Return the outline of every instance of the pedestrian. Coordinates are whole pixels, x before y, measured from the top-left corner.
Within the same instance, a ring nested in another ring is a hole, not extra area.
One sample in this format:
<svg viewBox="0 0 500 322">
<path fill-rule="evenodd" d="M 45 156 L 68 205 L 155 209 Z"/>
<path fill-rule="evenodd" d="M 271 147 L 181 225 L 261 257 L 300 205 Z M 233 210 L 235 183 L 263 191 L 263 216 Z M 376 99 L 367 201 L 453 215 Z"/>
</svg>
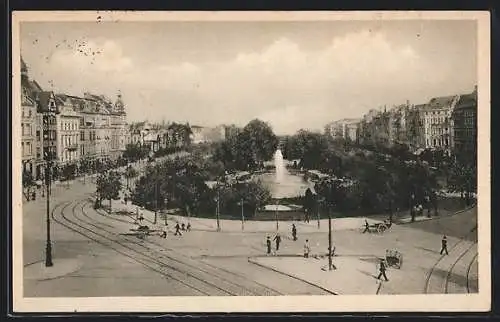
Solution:
<svg viewBox="0 0 500 322">
<path fill-rule="evenodd" d="M 180 231 L 180 226 L 178 222 L 177 222 L 175 227 L 175 231 L 176 230 L 174 235 L 177 236 L 177 235 L 182 236 L 182 233 Z"/>
<path fill-rule="evenodd" d="M 295 224 L 292 224 L 292 236 L 294 241 L 298 240 L 297 239 L 297 230 Z"/>
<path fill-rule="evenodd" d="M 388 279 L 386 275 L 386 268 L 385 264 L 384 259 L 382 259 L 380 260 L 379 269 L 379 274 L 377 278 L 377 279 L 381 280 L 379 279 L 383 276 L 386 282 Z"/>
<path fill-rule="evenodd" d="M 187 231 L 191 231 L 191 225 L 189 222 L 186 228 Z"/>
<path fill-rule="evenodd" d="M 307 238 L 304 244 L 304 258 L 309 258 L 310 248 L 308 239 Z"/>
<path fill-rule="evenodd" d="M 271 253 L 271 241 L 269 236 L 267 236 L 266 244 L 267 246 L 267 255 L 270 255 Z"/>
<path fill-rule="evenodd" d="M 186 229 L 185 225 L 186 224 L 182 223 L 181 228 L 182 231 L 185 231 Z"/>
<path fill-rule="evenodd" d="M 440 253 L 442 255 L 444 251 L 446 255 L 448 255 L 447 244 L 447 238 L 445 234 L 442 239 L 442 245 Z"/>
<path fill-rule="evenodd" d="M 276 243 L 276 251 L 278 251 L 279 250 L 279 246 L 281 241 L 281 237 L 279 233 L 277 233 L 275 237 L 274 238 L 274 239 Z"/>
<path fill-rule="evenodd" d="M 364 233 L 369 232 L 369 224 L 366 218 L 365 220 L 365 228 L 363 232 Z"/>
<path fill-rule="evenodd" d="M 32 193 L 32 199 L 33 201 L 36 200 L 36 193 L 34 190 Z"/>
</svg>

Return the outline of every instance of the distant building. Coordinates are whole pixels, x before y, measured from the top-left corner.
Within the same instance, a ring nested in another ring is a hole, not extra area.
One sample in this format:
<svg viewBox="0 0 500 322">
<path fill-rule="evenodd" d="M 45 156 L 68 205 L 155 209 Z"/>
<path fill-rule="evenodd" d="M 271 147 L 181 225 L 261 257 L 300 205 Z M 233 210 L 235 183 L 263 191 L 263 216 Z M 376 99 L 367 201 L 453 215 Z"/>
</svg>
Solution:
<svg viewBox="0 0 500 322">
<path fill-rule="evenodd" d="M 194 125 L 191 128 L 191 140 L 193 144 L 208 143 L 218 142 L 224 140 L 226 136 L 226 130 L 224 126 L 210 127 L 206 127 Z"/>
<path fill-rule="evenodd" d="M 453 124 L 452 113 L 460 97 L 459 95 L 454 95 L 452 96 L 447 96 L 432 98 L 428 103 L 424 105 L 420 111 L 420 118 L 424 127 L 423 131 L 424 137 L 424 147 L 428 149 L 442 149 L 449 152 L 453 146 Z"/>
<path fill-rule="evenodd" d="M 475 155 L 477 150 L 477 86 L 471 94 L 461 95 L 452 114 L 454 129 L 454 152 L 458 155 Z"/>
<path fill-rule="evenodd" d="M 348 118 L 336 121 L 329 123 L 326 127 L 325 132 L 334 138 L 341 138 L 352 141 L 357 141 L 358 137 L 358 128 L 361 121 L 360 119 L 346 119 Z"/>
<path fill-rule="evenodd" d="M 224 130 L 224 139 L 227 140 L 235 137 L 240 133 L 241 129 L 235 125 L 225 125 L 223 126 Z"/>
</svg>

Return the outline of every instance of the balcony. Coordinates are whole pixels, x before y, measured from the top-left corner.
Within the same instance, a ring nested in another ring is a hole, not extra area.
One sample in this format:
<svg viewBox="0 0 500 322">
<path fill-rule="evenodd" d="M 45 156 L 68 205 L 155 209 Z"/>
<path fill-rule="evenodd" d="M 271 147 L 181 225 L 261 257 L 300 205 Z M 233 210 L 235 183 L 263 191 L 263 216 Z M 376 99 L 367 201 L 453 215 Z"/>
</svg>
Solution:
<svg viewBox="0 0 500 322">
<path fill-rule="evenodd" d="M 78 145 L 76 144 L 72 144 L 66 147 L 68 151 L 74 151 L 78 149 Z"/>
</svg>

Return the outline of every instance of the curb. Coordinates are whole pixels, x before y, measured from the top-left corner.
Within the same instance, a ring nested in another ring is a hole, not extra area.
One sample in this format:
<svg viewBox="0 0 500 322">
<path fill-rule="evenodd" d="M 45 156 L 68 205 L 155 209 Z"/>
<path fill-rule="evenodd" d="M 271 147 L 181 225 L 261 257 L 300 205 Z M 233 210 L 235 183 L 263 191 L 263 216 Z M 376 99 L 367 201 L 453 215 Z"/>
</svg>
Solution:
<svg viewBox="0 0 500 322">
<path fill-rule="evenodd" d="M 267 266 L 257 262 L 258 261 L 253 260 L 252 257 L 248 257 L 248 262 L 250 263 L 258 266 L 278 273 L 300 281 L 315 287 L 319 288 L 328 293 L 332 295 L 339 295 L 339 294 L 328 289 L 320 285 L 311 282 L 306 280 L 287 273 L 278 270 Z"/>
<path fill-rule="evenodd" d="M 395 221 L 393 222 L 397 225 L 405 225 L 410 224 L 427 221 L 435 220 L 443 218 L 451 217 L 462 213 L 466 211 L 470 210 L 476 207 L 478 203 L 474 203 L 474 204 L 466 208 L 462 209 L 450 214 L 443 216 L 434 216 L 430 218 L 428 218 L 424 220 L 417 221 L 417 220 L 413 222 L 409 221 L 410 222 L 399 222 Z"/>
</svg>

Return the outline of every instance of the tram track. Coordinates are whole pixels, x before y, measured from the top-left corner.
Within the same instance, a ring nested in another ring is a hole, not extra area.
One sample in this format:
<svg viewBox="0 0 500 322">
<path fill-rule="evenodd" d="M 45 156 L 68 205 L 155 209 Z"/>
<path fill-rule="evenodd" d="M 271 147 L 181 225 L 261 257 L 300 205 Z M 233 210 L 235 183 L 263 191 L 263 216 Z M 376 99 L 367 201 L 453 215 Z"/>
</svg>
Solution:
<svg viewBox="0 0 500 322">
<path fill-rule="evenodd" d="M 230 283 L 245 290 L 244 295 L 283 295 L 282 293 L 261 283 L 260 283 L 245 276 L 203 261 L 197 261 L 184 255 L 179 253 L 172 249 L 167 248 L 163 245 L 154 242 L 150 240 L 145 240 L 139 243 L 131 241 L 148 251 L 159 253 L 159 255 L 181 265 L 183 265 L 209 275 L 226 283 Z M 97 211 L 98 214 L 111 220 L 132 224 L 132 222 L 107 214 L 104 212 Z M 171 253 L 175 253 L 183 258 L 181 259 L 168 255 L 162 250 L 167 250 Z M 156 248 L 147 247 L 146 243 Z M 92 220 L 94 219 L 87 216 L 88 219 Z M 192 262 L 192 264 L 187 263 L 186 261 Z M 205 269 L 204 269 L 199 266 L 205 266 Z M 221 276 L 222 272 L 226 277 Z M 240 282 L 235 284 L 235 280 Z M 129 214 L 127 216 L 133 219 Z"/>
<path fill-rule="evenodd" d="M 167 255 L 163 252 L 163 249 L 153 249 L 144 244 L 118 235 L 118 234 L 94 223 L 95 219 L 89 216 L 85 208 L 86 201 L 79 202 L 81 214 L 77 214 L 73 209 L 74 219 L 79 221 L 78 223 L 70 219 L 65 214 L 64 219 L 71 222 L 71 224 L 78 226 L 78 230 L 85 230 L 85 235 L 92 235 L 92 239 L 97 239 L 96 235 L 101 239 L 106 239 L 105 244 L 110 248 L 109 242 L 116 243 L 114 248 L 121 248 L 126 247 L 126 252 L 132 252 L 135 258 L 137 256 L 141 257 L 140 261 L 149 263 L 153 262 L 156 265 L 161 265 L 163 270 L 168 269 L 174 271 L 174 274 L 181 274 L 184 278 L 188 277 L 189 279 L 194 280 L 198 283 L 208 284 L 213 288 L 218 289 L 218 293 L 227 293 L 215 295 L 262 295 L 259 293 L 267 293 L 264 295 L 275 295 L 280 293 L 270 289 L 249 289 L 217 276 L 211 275 L 211 273 Z M 177 267 L 158 259 L 165 258 L 176 263 Z M 206 280 L 217 280 L 218 284 L 211 283 Z M 84 217 L 93 222 L 89 222 L 82 218 Z M 127 241 L 128 245 L 124 245 L 123 241 Z M 232 279 L 237 279 L 235 274 Z M 105 227 L 113 226 L 106 224 Z M 136 250 L 139 246 L 141 250 Z M 148 254 L 153 252 L 153 256 Z M 212 291 L 209 295 L 214 295 Z M 93 229 L 88 228 L 92 225 Z M 115 237 L 122 238 L 117 240 Z M 194 265 L 202 265 L 197 263 Z M 179 268 L 179 265 L 184 267 Z"/>
<path fill-rule="evenodd" d="M 461 251 L 454 261 L 449 266 L 446 271 L 442 287 L 442 292 L 439 293 L 449 294 L 450 279 L 457 264 L 473 247 L 477 247 L 477 243 L 472 243 L 471 245 L 465 248 L 465 250 Z M 436 273 L 439 265 L 444 262 L 445 258 L 450 255 L 441 255 L 439 258 L 429 270 L 425 280 L 424 289 L 424 294 L 428 294 L 433 293 L 434 289 L 432 289 L 433 285 L 432 280 L 439 278 Z M 475 234 L 477 230 L 477 226 L 475 226 L 470 232 L 454 244 L 447 252 L 450 253 L 465 243 L 470 235 Z M 469 280 L 470 268 L 473 264 L 469 264 L 466 274 L 466 280 L 467 278 L 466 287 L 466 292 L 470 294 Z M 478 256 L 476 254 L 474 257 Z"/>
<path fill-rule="evenodd" d="M 52 219 L 59 224 L 70 230 L 75 232 L 100 245 L 109 248 L 122 255 L 142 265 L 148 269 L 177 282 L 195 291 L 200 295 L 213 295 L 217 292 L 217 295 L 232 295 L 222 290 L 214 292 L 213 288 L 202 285 L 194 285 L 186 281 L 186 274 L 177 274 L 175 275 L 168 271 L 166 269 L 164 264 L 148 256 L 144 256 L 121 242 L 107 238 L 101 234 L 97 233 L 86 227 L 68 218 L 62 210 L 61 213 L 61 219 L 56 217 L 54 212 Z M 73 203 L 72 211 L 74 212 L 76 207 L 82 202 L 69 202 L 65 208 Z"/>
</svg>

